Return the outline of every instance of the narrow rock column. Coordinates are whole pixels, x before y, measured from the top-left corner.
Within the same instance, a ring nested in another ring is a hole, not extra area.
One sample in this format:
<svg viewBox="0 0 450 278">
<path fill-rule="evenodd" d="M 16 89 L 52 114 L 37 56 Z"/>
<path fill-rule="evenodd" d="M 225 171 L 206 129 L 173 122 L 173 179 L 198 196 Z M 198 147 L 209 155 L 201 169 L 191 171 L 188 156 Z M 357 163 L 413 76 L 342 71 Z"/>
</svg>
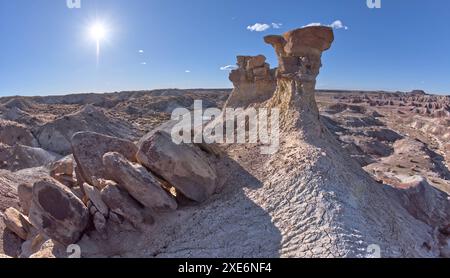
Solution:
<svg viewBox="0 0 450 278">
<path fill-rule="evenodd" d="M 273 46 L 278 57 L 279 65 L 276 75 L 277 79 L 277 88 L 275 93 L 269 104 L 270 107 L 276 107 L 280 109 L 281 122 L 286 125 L 293 124 L 298 125 L 298 119 L 303 126 L 318 124 L 319 112 L 315 100 L 315 91 L 316 79 L 322 66 L 321 61 L 322 52 L 330 48 L 334 39 L 333 28 L 318 26 L 313 26 L 289 31 L 281 36 L 273 35 L 265 37 L 265 42 Z"/>
</svg>

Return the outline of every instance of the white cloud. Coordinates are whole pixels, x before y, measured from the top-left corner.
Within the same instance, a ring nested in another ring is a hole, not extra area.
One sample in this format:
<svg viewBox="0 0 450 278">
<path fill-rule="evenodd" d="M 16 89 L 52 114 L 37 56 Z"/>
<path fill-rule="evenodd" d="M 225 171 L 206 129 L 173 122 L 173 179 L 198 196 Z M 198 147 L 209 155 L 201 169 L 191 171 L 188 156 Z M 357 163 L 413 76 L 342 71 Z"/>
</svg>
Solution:
<svg viewBox="0 0 450 278">
<path fill-rule="evenodd" d="M 281 23 L 272 23 L 272 28 L 276 29 L 280 29 L 281 28 L 283 24 Z"/>
<path fill-rule="evenodd" d="M 335 21 L 331 24 L 328 26 L 334 29 L 341 29 L 348 30 L 348 27 L 343 24 L 341 20 L 337 20 Z"/>
<path fill-rule="evenodd" d="M 220 67 L 220 70 L 226 71 L 230 71 L 239 68 L 235 65 L 228 65 L 226 66 Z"/>
<path fill-rule="evenodd" d="M 185 70 L 185 73 L 191 73 L 191 71 L 189 70 Z"/>
<path fill-rule="evenodd" d="M 305 25 L 302 27 L 307 27 L 318 26 L 322 26 L 322 24 L 320 23 L 312 23 Z"/>
<path fill-rule="evenodd" d="M 320 23 L 311 23 L 304 26 L 303 27 L 321 26 L 323 26 L 330 27 L 337 30 L 340 29 L 348 30 L 348 26 L 345 26 L 341 20 L 337 20 L 335 21 L 329 25 L 324 25 Z"/>
<path fill-rule="evenodd" d="M 256 24 L 248 26 L 247 25 L 247 30 L 249 30 L 253 32 L 262 32 L 267 30 L 270 29 L 271 26 L 268 24 L 262 23 L 264 24 L 258 23 L 256 23 Z"/>
<path fill-rule="evenodd" d="M 147 63 L 145 62 L 141 62 L 141 65 L 147 65 Z"/>
<path fill-rule="evenodd" d="M 144 54 L 144 50 L 139 50 L 138 52 L 142 54 L 143 52 Z"/>
</svg>

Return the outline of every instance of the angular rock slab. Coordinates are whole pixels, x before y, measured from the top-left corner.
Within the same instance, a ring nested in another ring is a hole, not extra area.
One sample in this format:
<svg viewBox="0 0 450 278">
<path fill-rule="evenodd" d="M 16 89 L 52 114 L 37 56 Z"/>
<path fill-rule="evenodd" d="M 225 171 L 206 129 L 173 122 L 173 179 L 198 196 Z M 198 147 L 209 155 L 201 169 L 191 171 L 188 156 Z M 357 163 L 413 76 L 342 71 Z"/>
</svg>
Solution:
<svg viewBox="0 0 450 278">
<path fill-rule="evenodd" d="M 102 178 L 106 177 L 107 173 L 102 161 L 103 155 L 108 152 L 117 152 L 123 155 L 128 160 L 135 162 L 136 160 L 135 156 L 137 151 L 137 147 L 133 142 L 113 137 L 92 132 L 78 132 L 72 138 L 72 146 L 74 157 L 77 163 L 77 169 L 80 173 L 85 181 L 90 184 L 94 184 L 93 177 Z"/>
<path fill-rule="evenodd" d="M 162 187 L 162 185 L 154 175 L 148 172 L 145 168 L 138 164 L 134 164 L 129 161 L 122 155 L 118 153 L 111 152 L 104 155 L 103 160 L 104 165 L 108 171 L 109 178 L 117 182 L 122 187 L 135 199 L 145 207 L 160 210 L 174 210 L 177 208 L 177 204 L 173 197 L 170 196 Z"/>
<path fill-rule="evenodd" d="M 32 224 L 43 233 L 52 239 L 62 244 L 67 245 L 73 244 L 79 240 L 88 223 L 89 217 L 88 210 L 81 200 L 77 197 L 68 189 L 63 185 L 57 181 L 52 179 L 44 179 L 35 183 L 33 187 L 33 197 L 29 217 Z"/>
<path fill-rule="evenodd" d="M 216 170 L 211 166 L 208 158 L 205 153 L 196 146 L 192 145 L 182 144 L 178 145 L 172 142 L 171 135 L 163 131 L 157 131 L 151 136 L 144 139 L 139 142 L 139 150 L 137 156 L 138 161 L 153 172 L 167 181 L 184 195 L 190 199 L 198 202 L 202 202 L 209 198 L 215 191 L 217 184 L 217 177 Z"/>
<path fill-rule="evenodd" d="M 132 223 L 134 227 L 139 227 L 140 224 L 144 222 L 144 218 L 141 213 L 142 207 L 125 191 L 120 189 L 117 184 L 113 183 L 109 183 L 106 187 L 102 189 L 101 194 L 102 199 L 106 204 L 112 212 L 110 215 L 118 214 Z"/>
<path fill-rule="evenodd" d="M 28 218 L 14 208 L 13 209 L 12 207 L 7 209 L 4 213 L 3 218 L 5 224 L 7 228 L 13 232 L 22 239 L 26 240 L 31 229 L 32 227 L 30 222 L 29 224 Z"/>
<path fill-rule="evenodd" d="M 103 202 L 100 191 L 96 188 L 84 182 L 83 187 L 85 193 L 88 198 L 100 213 L 104 216 L 108 216 L 108 210 L 109 212 L 107 205 Z"/>
</svg>

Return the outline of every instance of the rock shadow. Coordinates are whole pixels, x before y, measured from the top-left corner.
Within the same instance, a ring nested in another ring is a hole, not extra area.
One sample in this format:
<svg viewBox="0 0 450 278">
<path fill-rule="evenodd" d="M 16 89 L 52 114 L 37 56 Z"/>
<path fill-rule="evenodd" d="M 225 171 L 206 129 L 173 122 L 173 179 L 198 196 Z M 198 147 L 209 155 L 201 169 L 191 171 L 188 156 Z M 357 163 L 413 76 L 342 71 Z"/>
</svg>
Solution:
<svg viewBox="0 0 450 278">
<path fill-rule="evenodd" d="M 269 213 L 251 199 L 264 184 L 230 157 L 224 156 L 218 162 L 219 175 L 223 182 L 223 186 L 206 203 L 191 205 L 181 205 L 177 211 L 168 213 L 161 213 L 154 215 L 155 221 L 153 225 L 147 226 L 142 230 L 137 232 L 130 232 L 110 233 L 107 239 L 103 240 L 94 233 L 89 236 L 89 240 L 83 240 L 80 244 L 83 250 L 88 250 L 82 257 L 94 257 L 101 256 L 118 257 L 161 258 L 262 258 L 276 258 L 280 256 L 282 236 L 280 230 L 275 226 Z"/>
</svg>

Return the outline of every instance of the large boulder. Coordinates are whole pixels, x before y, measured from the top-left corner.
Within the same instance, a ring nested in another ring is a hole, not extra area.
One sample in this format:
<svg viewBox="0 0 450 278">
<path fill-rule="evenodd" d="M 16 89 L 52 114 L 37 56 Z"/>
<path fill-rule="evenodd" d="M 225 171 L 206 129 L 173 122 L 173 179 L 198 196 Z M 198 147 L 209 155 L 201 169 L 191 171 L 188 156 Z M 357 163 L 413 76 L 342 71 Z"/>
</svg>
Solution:
<svg viewBox="0 0 450 278">
<path fill-rule="evenodd" d="M 138 227 L 144 222 L 144 218 L 141 212 L 142 208 L 126 191 L 121 189 L 117 184 L 113 182 L 109 182 L 107 186 L 101 190 L 101 195 L 102 199 L 111 211 L 112 212 L 121 216 L 128 221 L 134 225 L 132 226 Z"/>
<path fill-rule="evenodd" d="M 29 218 L 32 224 L 42 232 L 52 239 L 62 244 L 67 245 L 73 244 L 79 240 L 88 223 L 89 217 L 88 210 L 81 200 L 77 197 L 68 189 L 64 185 L 53 179 L 44 179 L 35 183 L 33 187 L 33 195 Z"/>
<path fill-rule="evenodd" d="M 83 180 L 90 184 L 94 184 L 94 178 L 103 178 L 107 176 L 107 170 L 103 164 L 102 159 L 104 154 L 110 152 L 115 152 L 119 153 L 132 162 L 136 162 L 135 156 L 137 152 L 137 147 L 133 142 L 93 132 L 79 132 L 74 135 L 72 139 L 72 148 L 74 157 L 77 164 L 77 169 L 83 178 Z"/>
<path fill-rule="evenodd" d="M 145 168 L 138 164 L 134 163 L 134 164 L 129 161 L 122 155 L 118 153 L 112 152 L 104 155 L 103 160 L 104 165 L 107 169 L 109 178 L 115 181 L 128 191 L 131 196 L 147 208 L 162 210 L 174 210 L 177 208 L 177 204 L 173 197 L 170 196 L 163 188 L 163 184 L 152 174 L 148 172 Z"/>
<path fill-rule="evenodd" d="M 192 200 L 199 202 L 203 202 L 214 193 L 217 186 L 217 174 L 215 169 L 211 165 L 208 155 L 195 145 L 181 144 L 175 144 L 172 140 L 170 134 L 160 130 L 149 136 L 144 137 L 139 143 L 139 150 L 137 154 L 138 161 L 153 172 L 167 181 L 185 196 Z"/>
<path fill-rule="evenodd" d="M 86 105 L 83 109 L 72 114 L 67 115 L 50 122 L 39 128 L 36 132 L 36 136 L 41 146 L 47 150 L 66 155 L 71 153 L 71 138 L 75 133 L 83 131 L 93 131 L 111 136 L 116 136 L 121 138 L 125 138 L 133 140 L 138 138 L 137 132 L 132 125 L 120 119 L 117 119 L 107 116 L 102 109 L 90 105 Z"/>
</svg>

